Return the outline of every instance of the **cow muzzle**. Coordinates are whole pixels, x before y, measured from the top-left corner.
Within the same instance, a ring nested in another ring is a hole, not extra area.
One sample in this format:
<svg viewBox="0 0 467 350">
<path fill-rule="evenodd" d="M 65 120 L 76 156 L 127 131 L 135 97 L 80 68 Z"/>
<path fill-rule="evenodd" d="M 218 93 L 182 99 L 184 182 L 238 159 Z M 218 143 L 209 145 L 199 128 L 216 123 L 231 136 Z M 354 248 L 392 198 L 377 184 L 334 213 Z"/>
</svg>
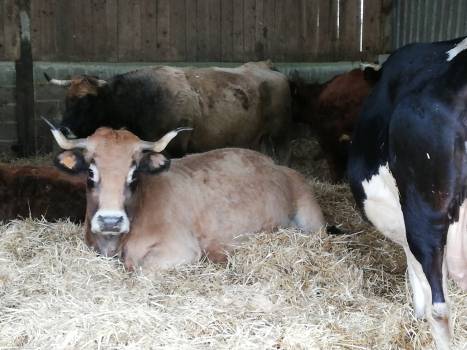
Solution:
<svg viewBox="0 0 467 350">
<path fill-rule="evenodd" d="M 106 235 L 118 235 L 130 232 L 129 231 L 129 221 L 127 216 L 125 212 L 121 211 L 105 210 L 100 210 L 96 212 L 91 221 L 91 231 L 94 233 Z"/>
<path fill-rule="evenodd" d="M 105 257 L 114 257 L 119 255 L 120 245 L 121 241 L 121 237 L 117 235 L 111 235 L 97 234 L 95 238 L 95 248 L 97 252 L 101 255 Z"/>
</svg>

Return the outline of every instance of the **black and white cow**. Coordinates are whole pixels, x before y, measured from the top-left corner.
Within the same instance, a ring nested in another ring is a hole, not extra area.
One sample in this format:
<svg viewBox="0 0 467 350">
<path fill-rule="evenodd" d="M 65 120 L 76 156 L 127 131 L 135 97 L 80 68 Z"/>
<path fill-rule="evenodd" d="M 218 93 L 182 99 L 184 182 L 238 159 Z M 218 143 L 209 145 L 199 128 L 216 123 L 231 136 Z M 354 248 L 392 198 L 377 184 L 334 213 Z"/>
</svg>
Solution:
<svg viewBox="0 0 467 350">
<path fill-rule="evenodd" d="M 433 336 L 438 348 L 448 348 L 450 334 L 447 286 L 447 271 L 463 289 L 467 289 L 467 213 L 466 209 L 467 145 L 467 37 L 444 42 L 413 44 L 403 47 L 391 55 L 382 68 L 381 78 L 364 104 L 359 121 L 353 135 L 348 166 L 348 174 L 352 191 L 358 205 L 377 229 L 404 248 L 407 258 L 409 278 L 413 293 L 413 302 L 416 315 L 420 317 L 426 316 L 431 326 Z"/>
</svg>

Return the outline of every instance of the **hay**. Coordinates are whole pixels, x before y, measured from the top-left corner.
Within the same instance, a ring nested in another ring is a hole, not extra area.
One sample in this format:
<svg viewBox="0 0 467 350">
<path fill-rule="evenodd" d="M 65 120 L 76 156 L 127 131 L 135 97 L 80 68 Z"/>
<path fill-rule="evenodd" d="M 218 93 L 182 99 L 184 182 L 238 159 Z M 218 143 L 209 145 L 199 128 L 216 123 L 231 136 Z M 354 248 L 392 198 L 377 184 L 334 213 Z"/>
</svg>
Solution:
<svg viewBox="0 0 467 350">
<path fill-rule="evenodd" d="M 415 320 L 410 303 L 409 288 L 405 281 L 405 265 L 402 251 L 364 223 L 355 208 L 347 185 L 331 185 L 308 177 L 328 218 L 350 234 L 331 237 L 322 232 L 309 236 L 288 228 L 274 233 L 262 233 L 241 244 L 225 265 L 217 265 L 207 261 L 151 275 L 125 272 L 117 261 L 97 256 L 83 244 L 81 227 L 65 222 L 54 224 L 30 220 L 14 221 L 0 227 L 0 348 L 55 349 L 138 349 L 150 348 L 195 349 L 416 349 L 432 346 L 427 322 Z M 455 324 L 454 348 L 460 349 L 467 344 L 467 299 L 465 294 L 450 284 Z"/>
</svg>

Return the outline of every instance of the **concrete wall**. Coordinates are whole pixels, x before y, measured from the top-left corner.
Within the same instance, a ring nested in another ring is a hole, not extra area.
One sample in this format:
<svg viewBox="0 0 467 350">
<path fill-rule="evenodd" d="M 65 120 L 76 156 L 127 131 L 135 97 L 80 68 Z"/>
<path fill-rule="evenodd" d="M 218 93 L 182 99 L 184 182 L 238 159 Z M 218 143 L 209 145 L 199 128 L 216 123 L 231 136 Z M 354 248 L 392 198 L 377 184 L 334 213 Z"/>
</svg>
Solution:
<svg viewBox="0 0 467 350">
<path fill-rule="evenodd" d="M 60 119 L 64 108 L 63 102 L 66 89 L 56 86 L 49 85 L 43 76 L 44 72 L 57 79 L 68 79 L 74 75 L 85 74 L 95 75 L 105 79 L 117 74 L 126 72 L 147 66 L 155 65 L 155 63 L 85 63 L 81 64 L 36 62 L 34 66 L 35 112 L 35 140 L 37 150 L 42 153 L 50 152 L 52 148 L 52 140 L 48 129 L 40 117 L 42 115 L 57 123 Z M 0 153 L 11 153 L 11 147 L 17 142 L 17 127 L 15 113 L 15 67 L 13 62 L 0 62 Z M 277 69 L 287 75 L 298 73 L 304 80 L 312 82 L 324 82 L 336 75 L 359 67 L 359 62 L 337 62 L 335 63 L 315 63 L 311 64 L 299 63 L 283 63 L 276 65 Z M 170 63 L 170 65 L 189 66 L 202 66 L 206 67 L 215 65 L 230 66 L 236 66 L 240 63 L 221 64 L 208 62 L 206 63 Z M 168 63 L 156 63 L 159 65 Z"/>
</svg>

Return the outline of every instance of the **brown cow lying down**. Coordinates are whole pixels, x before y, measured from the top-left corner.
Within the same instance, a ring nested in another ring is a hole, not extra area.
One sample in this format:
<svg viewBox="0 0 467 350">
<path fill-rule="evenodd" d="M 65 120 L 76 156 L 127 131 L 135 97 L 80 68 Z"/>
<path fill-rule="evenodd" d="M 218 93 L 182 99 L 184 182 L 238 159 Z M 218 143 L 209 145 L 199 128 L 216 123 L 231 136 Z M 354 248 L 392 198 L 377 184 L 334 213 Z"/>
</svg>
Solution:
<svg viewBox="0 0 467 350">
<path fill-rule="evenodd" d="M 0 221 L 5 221 L 21 217 L 44 218 L 50 221 L 68 218 L 75 222 L 83 222 L 85 213 L 85 178 L 81 177 L 77 177 L 65 174 L 50 166 L 25 166 L 2 164 L 0 167 Z"/>
<path fill-rule="evenodd" d="M 76 173 L 88 171 L 87 205 L 85 228 L 85 242 L 105 256 L 117 256 L 122 259 L 126 268 L 130 270 L 137 268 L 168 268 L 182 264 L 195 263 L 204 254 L 213 261 L 224 260 L 235 239 L 240 235 L 292 225 L 307 232 L 318 230 L 324 223 L 322 212 L 304 178 L 297 172 L 286 167 L 275 165 L 271 159 L 257 152 L 244 149 L 221 149 L 169 161 L 161 152 L 181 129 L 170 132 L 157 142 L 142 141 L 129 131 L 100 128 L 88 139 L 69 140 L 57 129 L 52 127 L 52 132 L 59 146 L 65 150 L 57 156 L 56 164 L 66 171 Z"/>
<path fill-rule="evenodd" d="M 309 124 L 315 132 L 328 164 L 334 181 L 341 181 L 345 174 L 348 155 L 348 147 L 353 131 L 354 126 L 357 120 L 364 101 L 369 94 L 378 77 L 378 72 L 371 68 L 366 68 L 365 71 L 355 69 L 349 72 L 335 77 L 325 84 L 308 84 L 301 81 L 297 78 L 292 78 L 290 83 L 291 87 L 293 117 L 295 121 L 303 122 Z"/>
</svg>

